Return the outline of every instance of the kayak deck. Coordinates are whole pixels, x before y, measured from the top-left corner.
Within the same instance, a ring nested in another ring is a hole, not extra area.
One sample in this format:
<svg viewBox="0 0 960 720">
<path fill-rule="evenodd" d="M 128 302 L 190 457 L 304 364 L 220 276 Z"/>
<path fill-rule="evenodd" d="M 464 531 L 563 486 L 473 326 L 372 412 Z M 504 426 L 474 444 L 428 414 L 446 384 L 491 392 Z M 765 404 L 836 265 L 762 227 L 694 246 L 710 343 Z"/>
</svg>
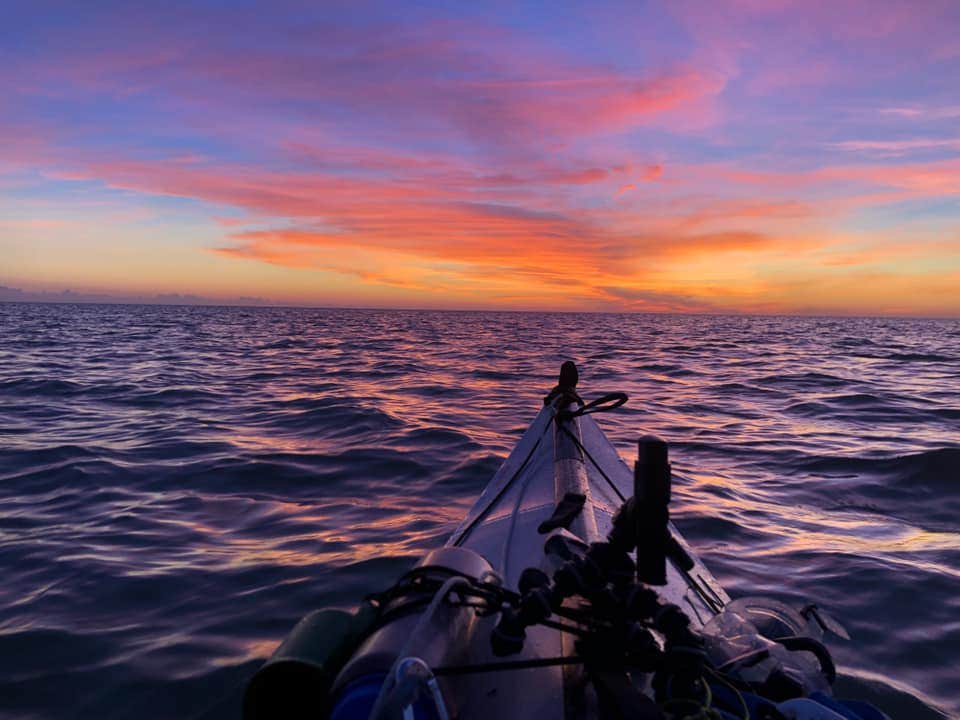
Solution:
<svg viewBox="0 0 960 720">
<path fill-rule="evenodd" d="M 514 589 L 524 568 L 542 565 L 544 536 L 536 531 L 540 524 L 551 516 L 556 505 L 553 468 L 554 446 L 553 425 L 557 410 L 547 405 L 540 412 L 446 544 L 468 548 L 484 556 L 501 575 L 507 587 Z M 588 500 L 596 519 L 597 536 L 580 538 L 587 543 L 603 540 L 610 530 L 613 518 L 626 498 L 632 494 L 633 474 L 592 417 L 578 417 L 583 445 L 589 455 L 585 464 L 589 483 Z M 729 599 L 719 583 L 703 565 L 671 524 L 672 536 L 681 544 L 695 565 L 691 571 L 685 572 L 668 559 L 668 580 L 666 586 L 657 589 L 665 600 L 694 613 L 691 619 L 696 626 L 707 622 Z"/>
<path fill-rule="evenodd" d="M 560 489 L 556 483 L 557 406 L 545 405 L 446 544 L 469 549 L 483 556 L 502 577 L 506 587 L 516 591 L 522 570 L 532 567 L 550 572 L 544 546 L 547 536 L 537 530 L 554 513 Z M 582 702 L 571 707 L 570 684 L 577 681 L 569 666 L 554 666 L 481 674 L 457 683 L 458 708 L 453 712 L 463 718 L 520 717 L 593 717 L 597 708 L 590 708 L 589 693 L 581 693 Z M 633 474 L 591 416 L 584 415 L 573 419 L 583 457 L 587 488 L 583 511 L 592 514 L 592 522 L 572 523 L 566 532 L 587 544 L 604 540 L 623 501 L 633 494 Z M 655 587 L 663 602 L 680 606 L 690 617 L 692 628 L 700 627 L 716 615 L 730 598 L 671 525 L 670 530 L 693 564 L 686 572 L 668 557 L 666 585 Z M 569 637 L 555 629 L 541 626 L 528 628 L 522 652 L 511 659 L 526 660 L 574 655 Z M 479 664 L 496 661 L 488 641 L 472 643 L 469 661 Z M 492 630 L 495 620 L 489 617 L 486 621 Z M 488 636 L 482 627 L 476 637 Z"/>
</svg>

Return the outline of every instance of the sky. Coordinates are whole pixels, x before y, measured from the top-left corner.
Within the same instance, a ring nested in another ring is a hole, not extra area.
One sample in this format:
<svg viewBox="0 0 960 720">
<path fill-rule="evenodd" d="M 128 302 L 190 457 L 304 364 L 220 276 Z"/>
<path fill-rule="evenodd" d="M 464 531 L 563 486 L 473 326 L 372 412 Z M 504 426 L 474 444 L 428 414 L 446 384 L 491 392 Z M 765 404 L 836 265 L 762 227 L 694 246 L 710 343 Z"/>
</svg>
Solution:
<svg viewBox="0 0 960 720">
<path fill-rule="evenodd" d="M 0 37 L 0 297 L 176 297 L 320 306 L 960 316 L 960 4 L 954 0 L 761 0 L 641 2 L 285 2 L 203 1 L 57 3 L 4 0 Z"/>
</svg>

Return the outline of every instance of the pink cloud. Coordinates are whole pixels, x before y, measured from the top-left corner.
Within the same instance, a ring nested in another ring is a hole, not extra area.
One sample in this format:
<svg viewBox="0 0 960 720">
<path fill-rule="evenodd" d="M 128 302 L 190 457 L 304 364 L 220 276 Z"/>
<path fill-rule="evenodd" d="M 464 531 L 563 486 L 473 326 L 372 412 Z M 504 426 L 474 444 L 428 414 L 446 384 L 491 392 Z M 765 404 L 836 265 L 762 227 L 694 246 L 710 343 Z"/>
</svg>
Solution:
<svg viewBox="0 0 960 720">
<path fill-rule="evenodd" d="M 143 27 L 103 43 L 77 43 L 75 37 L 51 38 L 52 53 L 45 60 L 26 67 L 14 84 L 16 92 L 64 97 L 95 92 L 117 96 L 134 93 L 182 114 L 192 108 L 198 115 L 237 107 L 247 116 L 251 107 L 300 105 L 301 111 L 325 116 L 341 112 L 389 123 L 386 133 L 420 138 L 429 133 L 517 151 L 591 134 L 617 133 L 653 122 L 664 116 L 702 119 L 723 86 L 723 77 L 708 67 L 680 63 L 635 71 L 600 66 L 529 39 L 514 37 L 504 28 L 438 22 L 413 29 L 310 26 L 279 40 L 242 45 L 223 33 L 200 37 L 169 26 L 150 33 Z M 239 115 L 226 125 L 244 121 Z"/>
<path fill-rule="evenodd" d="M 719 3 L 702 0 L 678 0 L 670 4 L 670 9 L 695 40 L 694 62 L 711 62 L 729 78 L 741 81 L 748 92 L 758 95 L 783 94 L 786 90 L 845 84 L 859 87 L 870 80 L 903 76 L 924 71 L 925 64 L 960 56 L 960 44 L 955 29 L 960 18 L 957 4 L 951 0 L 932 0 L 920 3 L 909 0 L 794 0 L 731 0 Z"/>
<path fill-rule="evenodd" d="M 749 186 L 760 186 L 781 191 L 813 189 L 830 190 L 832 199 L 842 201 L 847 197 L 862 198 L 871 202 L 888 202 L 916 197 L 945 197 L 960 193 L 960 158 L 919 163 L 876 165 L 837 165 L 797 171 L 767 170 L 749 170 L 725 164 L 713 164 L 687 168 L 685 172 L 703 177 L 711 177 Z M 872 188 L 888 188 L 900 191 L 895 193 L 879 193 L 867 192 Z"/>
<path fill-rule="evenodd" d="M 654 164 L 645 168 L 641 179 L 646 182 L 652 182 L 662 177 L 663 173 L 663 166 L 660 164 Z"/>
<path fill-rule="evenodd" d="M 899 106 L 895 107 L 880 108 L 879 112 L 884 115 L 900 117 L 913 120 L 938 120 L 960 118 L 960 106 Z"/>
</svg>

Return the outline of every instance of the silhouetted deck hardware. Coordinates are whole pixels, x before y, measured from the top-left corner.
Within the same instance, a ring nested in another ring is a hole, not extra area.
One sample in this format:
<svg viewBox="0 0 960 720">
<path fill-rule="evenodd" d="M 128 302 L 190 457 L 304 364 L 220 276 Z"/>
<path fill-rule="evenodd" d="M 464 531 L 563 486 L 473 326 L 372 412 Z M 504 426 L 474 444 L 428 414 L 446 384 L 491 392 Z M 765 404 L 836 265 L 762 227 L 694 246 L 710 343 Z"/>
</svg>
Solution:
<svg viewBox="0 0 960 720">
<path fill-rule="evenodd" d="M 638 455 L 634 471 L 634 517 L 637 546 L 637 578 L 639 582 L 661 586 L 666 584 L 666 558 L 670 546 L 669 519 L 669 507 L 671 488 L 671 475 L 667 442 L 655 436 L 647 435 L 638 439 Z"/>
</svg>

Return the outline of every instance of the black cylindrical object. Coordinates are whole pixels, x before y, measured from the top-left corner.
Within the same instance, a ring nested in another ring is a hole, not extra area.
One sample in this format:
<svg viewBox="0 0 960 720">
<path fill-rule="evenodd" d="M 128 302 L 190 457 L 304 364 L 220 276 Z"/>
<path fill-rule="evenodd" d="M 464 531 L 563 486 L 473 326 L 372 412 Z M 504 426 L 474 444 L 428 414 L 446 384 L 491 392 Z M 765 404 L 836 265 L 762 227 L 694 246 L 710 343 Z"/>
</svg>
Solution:
<svg viewBox="0 0 960 720">
<path fill-rule="evenodd" d="M 671 477 L 667 442 L 657 437 L 649 435 L 640 438 L 638 442 L 638 456 L 635 466 L 634 489 L 634 515 L 637 546 L 637 580 L 650 585 L 665 585 L 667 581 L 666 574 L 666 561 L 669 544 L 669 509 Z"/>
<path fill-rule="evenodd" d="M 566 361 L 562 364 L 559 376 L 558 383 L 558 387 L 568 390 L 574 390 L 578 382 L 579 376 L 577 367 L 573 361 Z"/>
</svg>

